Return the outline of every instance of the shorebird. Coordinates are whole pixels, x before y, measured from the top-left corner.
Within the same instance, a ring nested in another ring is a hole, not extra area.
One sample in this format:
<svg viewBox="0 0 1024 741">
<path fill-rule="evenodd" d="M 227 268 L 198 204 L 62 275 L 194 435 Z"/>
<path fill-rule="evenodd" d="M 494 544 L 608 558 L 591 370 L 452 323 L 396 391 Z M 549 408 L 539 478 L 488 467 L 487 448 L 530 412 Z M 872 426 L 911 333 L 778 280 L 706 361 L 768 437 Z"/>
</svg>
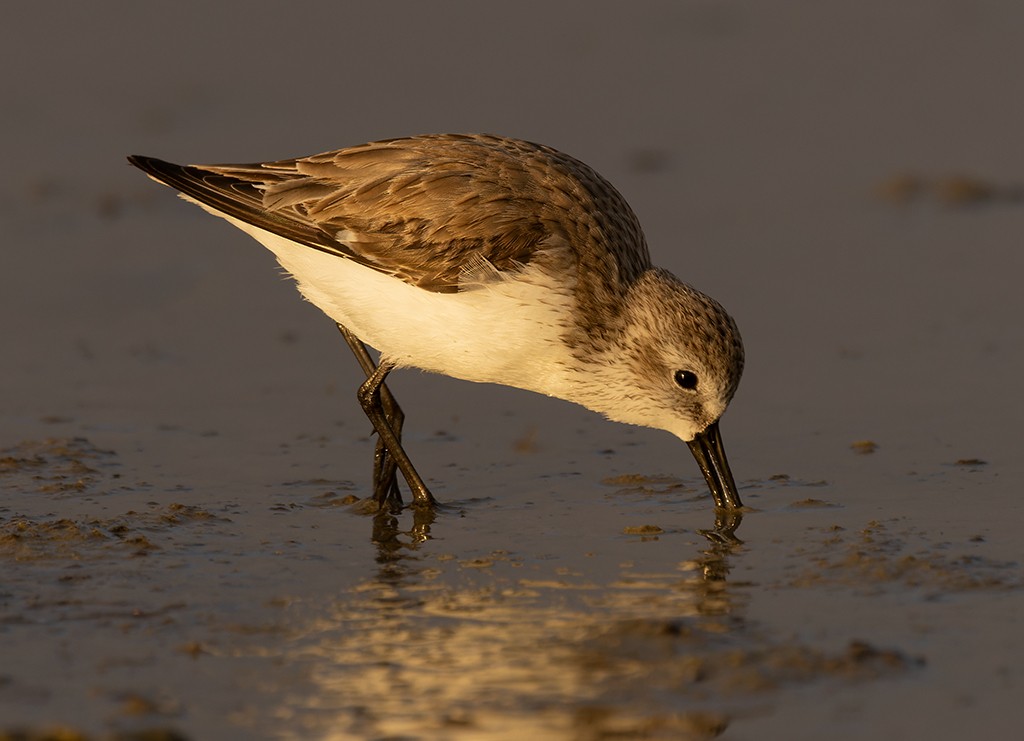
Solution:
<svg viewBox="0 0 1024 741">
<path fill-rule="evenodd" d="M 502 384 L 569 400 L 620 422 L 666 430 L 688 443 L 719 509 L 734 510 L 742 506 L 720 436 L 719 420 L 739 385 L 744 353 L 736 323 L 719 303 L 651 263 L 642 227 L 621 194 L 591 167 L 553 148 L 500 136 L 443 134 L 386 140 L 306 157 L 252 164 L 178 165 L 141 155 L 128 159 L 152 178 L 179 191 L 181 196 L 246 232 L 273 252 L 305 297 L 334 321 L 367 376 L 357 396 L 377 435 L 373 495 L 380 504 L 402 504 L 395 469 L 401 470 L 417 506 L 433 508 L 437 503 L 401 445 L 403 414 L 384 382 L 395 368 L 414 367 L 471 381 Z M 363 342 L 381 352 L 375 363 Z"/>
</svg>

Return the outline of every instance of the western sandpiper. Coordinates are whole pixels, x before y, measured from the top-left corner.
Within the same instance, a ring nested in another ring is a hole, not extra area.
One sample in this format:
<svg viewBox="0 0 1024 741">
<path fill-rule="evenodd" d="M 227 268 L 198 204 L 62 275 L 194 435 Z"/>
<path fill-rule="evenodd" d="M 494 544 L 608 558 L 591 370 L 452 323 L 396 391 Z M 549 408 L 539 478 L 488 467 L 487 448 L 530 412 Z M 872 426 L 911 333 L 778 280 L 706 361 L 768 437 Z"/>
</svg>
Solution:
<svg viewBox="0 0 1024 741">
<path fill-rule="evenodd" d="M 357 395 L 378 436 L 374 470 L 375 497 L 381 505 L 400 503 L 395 467 L 403 473 L 417 506 L 433 507 L 437 504 L 401 445 L 403 414 L 383 382 L 394 368 L 414 367 L 471 381 L 503 384 L 572 401 L 620 422 L 663 429 L 688 442 L 719 508 L 734 510 L 742 506 L 719 433 L 719 420 L 736 391 L 743 365 L 743 347 L 735 322 L 719 303 L 651 263 L 643 233 L 635 214 L 615 188 L 589 166 L 550 147 L 490 135 L 429 135 L 381 141 L 301 158 L 242 165 L 179 165 L 135 155 L 128 161 L 209 212 L 232 223 L 271 250 L 305 297 L 335 321 L 367 377 Z M 381 352 L 375 364 L 363 341 Z"/>
</svg>

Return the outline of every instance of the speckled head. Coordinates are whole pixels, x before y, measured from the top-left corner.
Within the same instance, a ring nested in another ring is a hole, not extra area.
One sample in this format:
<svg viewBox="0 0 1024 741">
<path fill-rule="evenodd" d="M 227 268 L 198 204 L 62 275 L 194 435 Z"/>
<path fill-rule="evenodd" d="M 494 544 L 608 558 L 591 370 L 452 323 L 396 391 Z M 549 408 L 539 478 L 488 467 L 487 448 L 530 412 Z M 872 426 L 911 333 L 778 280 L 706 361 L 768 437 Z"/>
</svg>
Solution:
<svg viewBox="0 0 1024 741">
<path fill-rule="evenodd" d="M 689 445 L 720 507 L 735 508 L 741 505 L 718 430 L 718 422 L 737 390 L 744 364 L 743 346 L 736 323 L 720 304 L 658 267 L 646 271 L 629 288 L 614 341 L 601 354 L 602 359 L 594 368 L 595 381 L 584 404 L 617 421 L 661 429 L 671 432 Z"/>
<path fill-rule="evenodd" d="M 744 357 L 740 335 L 734 321 L 719 303 L 684 283 L 665 270 L 653 268 L 646 271 L 629 289 L 616 339 L 604 354 L 607 363 L 613 355 L 615 362 L 598 371 L 598 376 L 616 374 L 616 383 L 605 383 L 610 392 L 608 397 L 599 396 L 588 405 L 618 421 L 667 430 L 687 442 L 719 419 L 735 393 L 742 373 Z"/>
</svg>

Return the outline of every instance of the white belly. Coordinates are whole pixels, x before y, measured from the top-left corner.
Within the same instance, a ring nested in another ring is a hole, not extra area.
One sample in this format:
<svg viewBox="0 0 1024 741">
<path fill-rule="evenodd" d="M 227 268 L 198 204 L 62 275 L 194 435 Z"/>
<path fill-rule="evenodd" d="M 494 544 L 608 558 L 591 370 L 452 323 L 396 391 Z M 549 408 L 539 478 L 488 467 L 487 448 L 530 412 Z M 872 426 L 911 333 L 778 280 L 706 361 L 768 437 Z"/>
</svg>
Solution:
<svg viewBox="0 0 1024 741">
<path fill-rule="evenodd" d="M 477 289 L 455 293 L 439 293 L 423 290 L 351 260 L 309 248 L 232 218 L 223 217 L 267 246 L 295 279 L 302 294 L 335 321 L 342 324 L 399 366 L 410 366 L 471 381 L 497 383 L 570 399 L 572 358 L 562 340 L 565 323 L 569 318 L 571 295 L 568 286 L 554 286 L 550 277 L 529 265 L 513 280 L 501 280 Z"/>
</svg>

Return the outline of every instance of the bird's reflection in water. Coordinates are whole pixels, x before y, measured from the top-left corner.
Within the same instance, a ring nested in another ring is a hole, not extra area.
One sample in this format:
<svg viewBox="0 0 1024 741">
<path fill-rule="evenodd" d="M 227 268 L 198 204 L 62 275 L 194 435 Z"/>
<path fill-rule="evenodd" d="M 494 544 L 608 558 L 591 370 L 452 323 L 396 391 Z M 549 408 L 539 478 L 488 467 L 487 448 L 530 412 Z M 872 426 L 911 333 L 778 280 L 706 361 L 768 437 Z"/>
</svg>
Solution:
<svg viewBox="0 0 1024 741">
<path fill-rule="evenodd" d="M 312 715 L 293 707 L 296 717 L 316 717 L 317 730 L 348 736 L 473 739 L 520 739 L 531 734 L 541 737 L 603 738 L 609 736 L 686 739 L 713 738 L 728 726 L 728 716 L 706 696 L 692 658 L 722 645 L 723 634 L 743 628 L 742 597 L 731 593 L 727 580 L 732 560 L 743 547 L 736 535 L 740 516 L 718 515 L 714 526 L 670 561 L 624 563 L 617 554 L 601 559 L 573 547 L 559 549 L 565 558 L 532 558 L 515 551 L 463 557 L 439 554 L 436 547 L 426 547 L 432 529 L 443 532 L 445 513 L 414 512 L 410 530 L 406 513 L 378 512 L 372 519 L 379 569 L 376 576 L 332 604 L 305 639 L 305 658 L 313 662 L 317 696 L 309 698 Z"/>
<path fill-rule="evenodd" d="M 378 562 L 382 563 L 402 559 L 430 538 L 431 528 L 439 514 L 436 509 L 410 507 L 413 518 L 412 529 L 402 531 L 400 516 L 389 509 L 379 512 L 373 516 L 373 525 L 372 540 L 378 550 Z"/>
<path fill-rule="evenodd" d="M 696 560 L 699 565 L 703 581 L 708 592 L 724 591 L 727 577 L 730 571 L 729 556 L 744 544 L 735 534 L 742 521 L 742 514 L 738 512 L 724 512 L 716 509 L 715 523 L 712 528 L 698 531 L 708 540 L 708 546 Z"/>
</svg>

